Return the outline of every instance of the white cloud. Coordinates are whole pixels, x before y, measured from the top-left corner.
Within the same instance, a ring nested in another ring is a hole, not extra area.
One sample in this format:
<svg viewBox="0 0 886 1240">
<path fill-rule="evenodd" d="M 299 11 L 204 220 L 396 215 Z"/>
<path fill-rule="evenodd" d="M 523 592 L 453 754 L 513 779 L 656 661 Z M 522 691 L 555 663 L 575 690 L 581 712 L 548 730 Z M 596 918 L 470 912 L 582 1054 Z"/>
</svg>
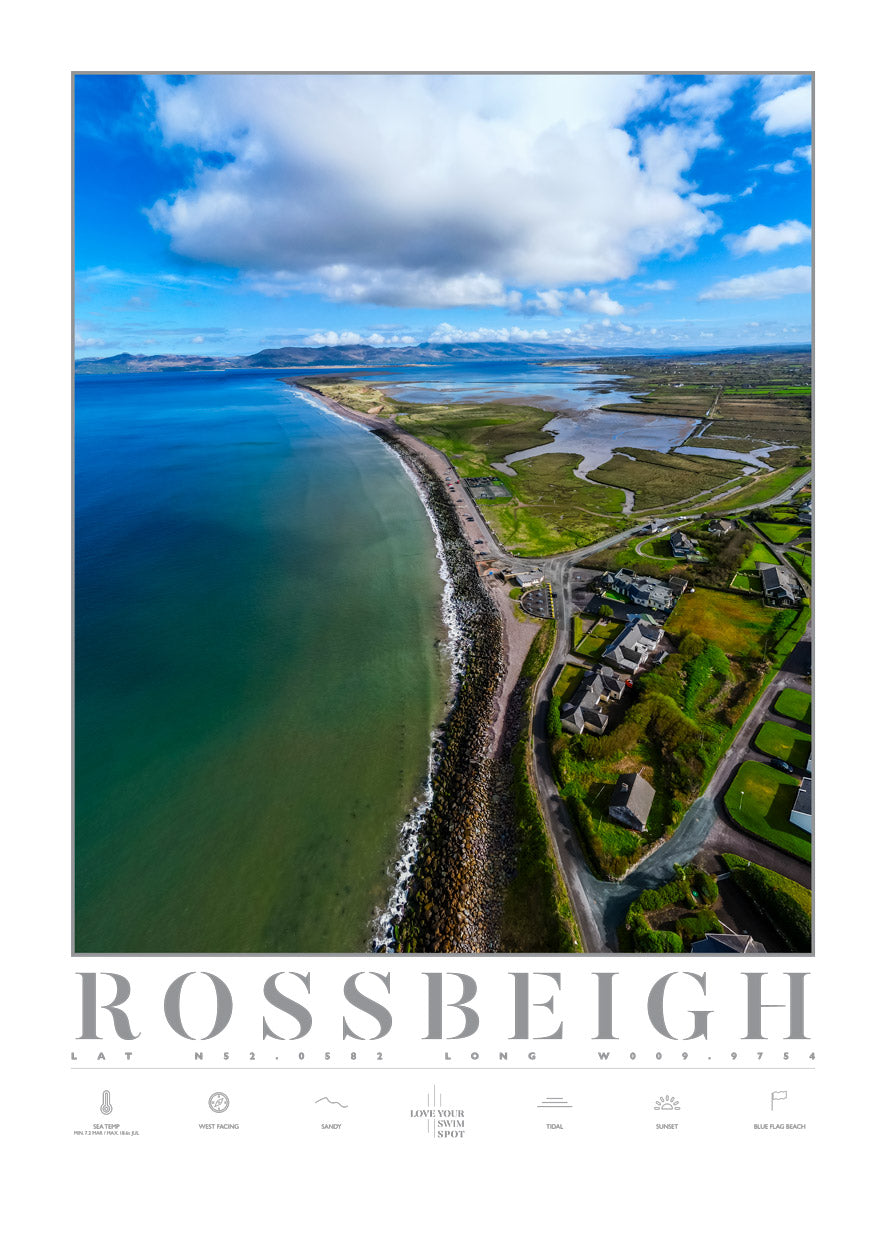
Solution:
<svg viewBox="0 0 886 1240">
<path fill-rule="evenodd" d="M 191 341 L 192 344 L 200 344 L 204 343 L 204 337 L 201 335 L 197 335 L 192 338 Z"/>
<path fill-rule="evenodd" d="M 791 245 L 807 242 L 811 239 L 811 231 L 808 226 L 797 220 L 790 220 L 773 227 L 762 225 L 755 225 L 739 236 L 726 239 L 734 255 L 742 256 L 752 253 L 768 253 L 786 245 Z"/>
<path fill-rule="evenodd" d="M 706 207 L 732 201 L 731 195 L 719 193 L 701 194 L 693 192 L 688 195 L 689 201 L 695 205 L 701 207 Z"/>
<path fill-rule="evenodd" d="M 417 339 L 409 335 L 396 334 L 384 336 L 377 332 L 365 334 L 350 330 L 339 331 L 329 330 L 314 332 L 298 340 L 298 345 L 317 347 L 328 346 L 341 346 L 365 344 L 377 347 L 386 346 L 404 346 L 417 344 Z"/>
<path fill-rule="evenodd" d="M 804 146 L 798 147 L 794 149 L 793 154 L 795 157 L 802 158 L 811 164 L 812 158 L 812 149 L 811 144 Z"/>
<path fill-rule="evenodd" d="M 809 293 L 811 289 L 811 266 L 799 266 L 792 268 L 774 269 L 719 282 L 699 295 L 699 300 L 743 300 L 748 299 L 767 300 L 798 293 Z"/>
<path fill-rule="evenodd" d="M 788 159 L 777 163 L 773 165 L 773 171 L 778 174 L 786 175 L 796 173 L 796 165 L 792 160 Z"/>
<path fill-rule="evenodd" d="M 151 225 L 167 235 L 176 254 L 252 273 L 253 287 L 274 297 L 308 289 L 337 300 L 420 306 L 469 305 L 515 307 L 514 288 L 599 284 L 632 276 L 643 261 L 664 252 L 680 255 L 720 226 L 716 217 L 688 197 L 695 187 L 683 180 L 699 150 L 714 148 L 720 140 L 710 119 L 685 106 L 686 121 L 644 130 L 637 147 L 622 125 L 661 96 L 663 80 L 621 75 L 430 75 L 206 75 L 175 84 L 149 78 L 161 139 L 194 150 L 194 181 L 148 210 Z M 221 168 L 199 161 L 209 149 L 229 156 Z"/>
<path fill-rule="evenodd" d="M 656 292 L 663 291 L 669 291 L 675 289 L 675 282 L 670 280 L 661 279 L 648 283 L 641 283 L 637 286 L 643 290 Z"/>
<path fill-rule="evenodd" d="M 709 76 L 702 81 L 691 85 L 668 97 L 667 105 L 671 111 L 677 114 L 689 113 L 711 118 L 721 115 L 731 108 L 734 94 L 745 80 L 744 75 L 728 74 Z"/>
<path fill-rule="evenodd" d="M 738 196 L 741 197 L 745 197 L 751 195 L 754 191 L 756 187 L 757 183 L 753 182 L 740 192 Z"/>
<path fill-rule="evenodd" d="M 811 83 L 807 82 L 762 101 L 754 112 L 754 117 L 763 121 L 766 134 L 787 134 L 811 129 Z"/>
</svg>

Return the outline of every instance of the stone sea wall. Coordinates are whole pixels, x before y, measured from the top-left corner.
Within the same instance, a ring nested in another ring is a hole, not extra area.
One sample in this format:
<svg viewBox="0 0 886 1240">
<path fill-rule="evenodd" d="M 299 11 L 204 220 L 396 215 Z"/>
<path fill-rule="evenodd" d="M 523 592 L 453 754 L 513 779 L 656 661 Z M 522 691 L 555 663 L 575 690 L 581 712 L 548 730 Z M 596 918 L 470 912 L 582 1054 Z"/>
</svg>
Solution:
<svg viewBox="0 0 886 1240">
<path fill-rule="evenodd" d="M 397 436 L 375 428 L 374 433 L 404 458 L 422 486 L 427 505 L 439 532 L 463 644 L 463 671 L 452 708 L 441 733 L 438 763 L 433 777 L 431 802 L 421 827 L 417 858 L 410 880 L 404 907 L 392 928 L 394 951 L 488 952 L 497 950 L 504 889 L 513 874 L 514 844 L 507 773 L 488 752 L 496 695 L 505 671 L 500 613 L 478 575 L 471 548 L 460 529 L 453 503 L 438 476 Z"/>
</svg>

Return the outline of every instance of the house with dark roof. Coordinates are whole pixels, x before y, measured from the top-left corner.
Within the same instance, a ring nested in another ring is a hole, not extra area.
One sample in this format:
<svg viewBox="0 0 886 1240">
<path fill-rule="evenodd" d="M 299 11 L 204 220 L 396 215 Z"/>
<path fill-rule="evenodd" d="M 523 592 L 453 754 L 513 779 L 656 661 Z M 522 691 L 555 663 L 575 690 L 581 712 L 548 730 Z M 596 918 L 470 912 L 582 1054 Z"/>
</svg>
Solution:
<svg viewBox="0 0 886 1240">
<path fill-rule="evenodd" d="M 585 674 L 577 691 L 561 711 L 561 719 L 564 730 L 574 734 L 580 734 L 585 730 L 597 734 L 603 734 L 609 722 L 607 708 L 609 704 L 621 698 L 627 685 L 627 678 L 619 675 L 601 664 L 596 666 Z"/>
<path fill-rule="evenodd" d="M 723 519 L 714 519 L 709 522 L 706 528 L 708 533 L 712 534 L 713 536 L 720 537 L 732 532 L 735 527 L 733 522 Z"/>
<path fill-rule="evenodd" d="M 696 549 L 695 545 L 682 530 L 677 530 L 670 534 L 669 541 L 672 555 L 678 558 L 687 558 L 695 554 Z"/>
<path fill-rule="evenodd" d="M 660 580 L 640 575 L 629 569 L 619 569 L 618 571 L 603 573 L 595 582 L 596 587 L 600 592 L 610 591 L 621 595 L 630 601 L 650 610 L 670 611 L 674 604 L 674 596 L 670 589 Z"/>
<path fill-rule="evenodd" d="M 638 772 L 620 776 L 610 799 L 609 814 L 611 818 L 636 831 L 644 832 L 655 794 L 655 789 Z"/>
<path fill-rule="evenodd" d="M 615 639 L 605 649 L 602 656 L 603 660 L 618 671 L 629 675 L 636 674 L 649 665 L 658 646 L 664 635 L 664 630 L 652 622 L 641 617 L 634 617 Z"/>
<path fill-rule="evenodd" d="M 796 580 L 788 570 L 779 564 L 767 564 L 756 561 L 756 568 L 760 576 L 765 602 L 774 606 L 797 606 L 801 600 L 801 595 Z"/>
<path fill-rule="evenodd" d="M 764 946 L 756 942 L 749 934 L 719 933 L 708 932 L 704 938 L 691 944 L 689 952 L 697 954 L 767 954 Z"/>
<path fill-rule="evenodd" d="M 804 777 L 799 786 L 790 816 L 790 822 L 811 834 L 812 830 L 812 784 L 811 777 Z"/>
</svg>

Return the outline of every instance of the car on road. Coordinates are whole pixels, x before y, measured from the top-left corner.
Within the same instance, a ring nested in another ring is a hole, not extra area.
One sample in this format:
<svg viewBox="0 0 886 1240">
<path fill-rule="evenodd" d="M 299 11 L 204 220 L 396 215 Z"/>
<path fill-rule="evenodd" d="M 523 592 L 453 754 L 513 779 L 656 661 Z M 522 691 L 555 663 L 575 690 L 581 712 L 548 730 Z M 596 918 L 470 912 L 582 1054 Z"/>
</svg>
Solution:
<svg viewBox="0 0 886 1240">
<path fill-rule="evenodd" d="M 474 518 L 473 517 L 469 517 L 466 519 L 470 522 L 474 522 Z"/>
</svg>

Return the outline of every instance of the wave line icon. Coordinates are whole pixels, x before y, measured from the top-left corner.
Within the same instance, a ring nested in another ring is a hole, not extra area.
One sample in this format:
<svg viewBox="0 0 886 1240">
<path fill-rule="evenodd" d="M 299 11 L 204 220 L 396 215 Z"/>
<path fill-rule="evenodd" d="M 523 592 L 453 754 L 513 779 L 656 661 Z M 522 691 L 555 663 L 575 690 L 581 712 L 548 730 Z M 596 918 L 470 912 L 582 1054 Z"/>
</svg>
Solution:
<svg viewBox="0 0 886 1240">
<path fill-rule="evenodd" d="M 332 1099 L 327 1096 L 324 1096 L 315 1100 L 315 1105 L 325 1101 L 331 1105 L 336 1105 L 344 1109 L 348 1109 L 346 1104 L 340 1102 Z"/>
</svg>

